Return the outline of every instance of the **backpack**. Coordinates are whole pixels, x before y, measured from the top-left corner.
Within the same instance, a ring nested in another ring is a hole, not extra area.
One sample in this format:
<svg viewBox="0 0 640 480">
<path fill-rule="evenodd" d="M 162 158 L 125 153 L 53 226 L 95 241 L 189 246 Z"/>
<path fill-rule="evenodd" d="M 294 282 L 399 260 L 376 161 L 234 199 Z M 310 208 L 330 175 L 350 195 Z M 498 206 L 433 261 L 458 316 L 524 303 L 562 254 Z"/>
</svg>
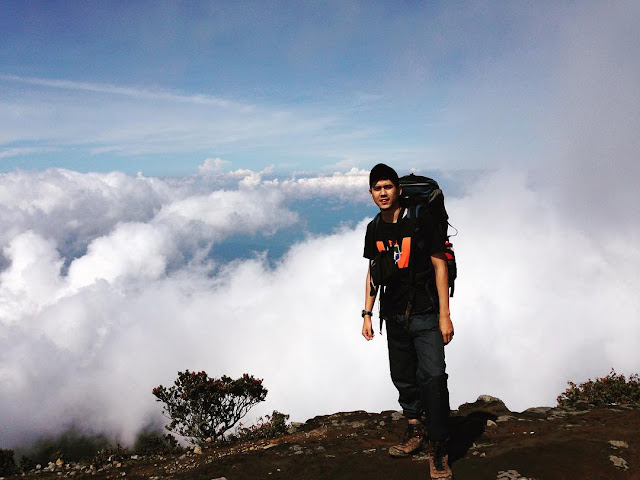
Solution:
<svg viewBox="0 0 640 480">
<path fill-rule="evenodd" d="M 420 230 L 420 225 L 417 220 L 424 208 L 431 214 L 440 233 L 445 239 L 444 251 L 446 256 L 449 284 L 449 296 L 453 297 L 457 275 L 457 267 L 453 245 L 448 234 L 449 218 L 444 205 L 444 195 L 437 182 L 429 177 L 419 176 L 413 173 L 399 178 L 399 184 L 402 189 L 400 200 L 401 206 L 406 212 L 405 218 L 414 219 L 414 230 L 412 236 L 412 245 L 416 243 L 415 237 Z M 379 253 L 371 262 L 372 288 L 373 293 L 373 284 L 383 286 L 393 279 L 397 273 L 397 268 L 394 261 L 389 259 L 389 251 Z M 409 275 L 412 293 L 404 315 L 407 324 L 411 310 L 415 293 L 415 285 L 416 275 L 413 270 L 413 263 L 410 256 L 409 263 Z M 381 220 L 379 213 L 373 220 L 374 232 Z M 432 298 L 432 302 L 436 303 L 437 299 Z"/>
<path fill-rule="evenodd" d="M 399 178 L 399 184 L 402 189 L 402 194 L 400 200 L 402 206 L 407 209 L 407 217 L 412 218 L 417 218 L 420 214 L 421 209 L 426 208 L 434 218 L 442 236 L 446 238 L 444 249 L 446 256 L 448 273 L 450 297 L 453 297 L 455 288 L 455 280 L 457 277 L 457 267 L 453 245 L 448 234 L 449 218 L 444 205 L 444 195 L 437 182 L 429 177 L 419 176 L 412 173 Z M 457 235 L 457 229 L 455 235 Z"/>
</svg>

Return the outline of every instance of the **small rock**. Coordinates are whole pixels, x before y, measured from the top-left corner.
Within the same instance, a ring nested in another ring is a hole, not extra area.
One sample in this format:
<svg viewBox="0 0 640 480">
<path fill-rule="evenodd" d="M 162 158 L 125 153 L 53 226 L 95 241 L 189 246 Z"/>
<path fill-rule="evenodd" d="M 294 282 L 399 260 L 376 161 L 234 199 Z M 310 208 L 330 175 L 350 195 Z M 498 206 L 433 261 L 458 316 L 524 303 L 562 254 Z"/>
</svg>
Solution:
<svg viewBox="0 0 640 480">
<path fill-rule="evenodd" d="M 481 402 L 491 403 L 494 402 L 499 402 L 503 403 L 499 398 L 484 394 L 478 397 L 476 401 Z"/>
<path fill-rule="evenodd" d="M 64 465 L 64 461 L 60 458 L 58 458 L 55 463 L 56 466 L 58 467 L 62 467 Z"/>
<path fill-rule="evenodd" d="M 348 426 L 352 428 L 361 428 L 366 426 L 366 422 L 362 421 L 355 421 L 349 423 Z"/>
<path fill-rule="evenodd" d="M 500 415 L 496 420 L 496 422 L 504 422 L 516 419 L 516 417 L 509 415 Z"/>
<path fill-rule="evenodd" d="M 35 468 L 37 469 L 35 470 L 40 470 L 42 469 L 42 465 L 41 464 L 37 464 Z"/>
<path fill-rule="evenodd" d="M 213 480 L 227 480 L 227 478 L 225 477 L 220 477 L 212 479 Z"/>
<path fill-rule="evenodd" d="M 393 412 L 391 416 L 392 421 L 396 421 L 400 420 L 404 418 L 404 416 L 402 412 Z"/>
<path fill-rule="evenodd" d="M 509 470 L 505 471 L 499 471 L 498 473 L 497 480 L 526 480 L 526 478 L 521 475 L 515 470 Z"/>
<path fill-rule="evenodd" d="M 486 423 L 486 426 L 489 427 L 493 427 L 497 426 L 497 423 L 492 420 L 488 419 Z"/>
<path fill-rule="evenodd" d="M 201 455 L 202 453 L 202 448 L 199 446 L 195 446 L 193 452 L 194 454 Z"/>
<path fill-rule="evenodd" d="M 130 459 L 131 458 L 133 460 L 138 460 L 139 458 L 139 456 L 137 455 L 131 455 Z"/>
<path fill-rule="evenodd" d="M 610 440 L 609 443 L 614 449 L 623 448 L 629 448 L 629 444 L 623 441 L 614 440 Z"/>
<path fill-rule="evenodd" d="M 483 458 L 487 457 L 486 456 L 486 454 L 487 453 L 484 452 L 480 453 L 480 457 Z"/>
<path fill-rule="evenodd" d="M 614 466 L 623 470 L 628 470 L 629 467 L 625 459 L 616 456 L 610 455 L 609 457 L 610 461 L 614 464 Z"/>
<path fill-rule="evenodd" d="M 543 407 L 534 407 L 526 409 L 523 413 L 543 414 L 547 414 L 550 410 L 554 410 L 553 409 L 552 407 L 541 406 Z"/>
<path fill-rule="evenodd" d="M 211 437 L 207 437 L 205 441 L 208 445 L 209 444 L 213 442 L 213 438 Z"/>
</svg>

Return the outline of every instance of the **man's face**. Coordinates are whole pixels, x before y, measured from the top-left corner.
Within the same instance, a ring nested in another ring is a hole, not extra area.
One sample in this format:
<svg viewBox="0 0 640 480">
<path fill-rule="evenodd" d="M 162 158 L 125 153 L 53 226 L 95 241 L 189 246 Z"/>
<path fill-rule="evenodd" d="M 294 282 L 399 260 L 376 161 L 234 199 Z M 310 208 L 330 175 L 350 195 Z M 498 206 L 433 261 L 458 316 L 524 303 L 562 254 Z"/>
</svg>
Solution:
<svg viewBox="0 0 640 480">
<path fill-rule="evenodd" d="M 397 188 L 390 180 L 385 179 L 381 179 L 370 189 L 370 193 L 373 200 L 380 209 L 381 211 L 398 208 L 399 204 L 399 201 L 401 190 Z"/>
</svg>

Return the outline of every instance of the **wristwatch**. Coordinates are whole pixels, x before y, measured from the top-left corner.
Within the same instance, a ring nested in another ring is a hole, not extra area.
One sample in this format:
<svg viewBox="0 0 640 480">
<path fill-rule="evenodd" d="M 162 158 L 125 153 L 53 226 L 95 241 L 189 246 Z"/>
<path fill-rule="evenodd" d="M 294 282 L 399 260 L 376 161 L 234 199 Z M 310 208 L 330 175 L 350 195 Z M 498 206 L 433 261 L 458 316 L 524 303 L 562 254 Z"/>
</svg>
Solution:
<svg viewBox="0 0 640 480">
<path fill-rule="evenodd" d="M 363 318 L 367 315 L 372 316 L 373 316 L 373 312 L 369 311 L 363 309 L 361 314 Z"/>
</svg>

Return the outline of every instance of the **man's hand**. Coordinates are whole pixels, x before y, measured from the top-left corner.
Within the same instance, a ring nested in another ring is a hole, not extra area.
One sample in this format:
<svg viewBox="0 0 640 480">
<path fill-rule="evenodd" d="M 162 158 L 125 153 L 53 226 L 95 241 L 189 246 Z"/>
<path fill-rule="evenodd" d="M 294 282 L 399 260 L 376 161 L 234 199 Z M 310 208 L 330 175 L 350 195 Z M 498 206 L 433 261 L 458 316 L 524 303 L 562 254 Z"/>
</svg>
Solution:
<svg viewBox="0 0 640 480">
<path fill-rule="evenodd" d="M 362 334 L 364 338 L 368 341 L 374 338 L 374 332 L 373 330 L 371 316 L 369 315 L 365 315 L 363 323 Z"/>
<path fill-rule="evenodd" d="M 441 332 L 443 339 L 445 345 L 449 343 L 453 338 L 454 332 L 453 325 L 451 319 L 450 314 L 446 313 L 441 313 L 439 317 L 439 328 Z"/>
</svg>

